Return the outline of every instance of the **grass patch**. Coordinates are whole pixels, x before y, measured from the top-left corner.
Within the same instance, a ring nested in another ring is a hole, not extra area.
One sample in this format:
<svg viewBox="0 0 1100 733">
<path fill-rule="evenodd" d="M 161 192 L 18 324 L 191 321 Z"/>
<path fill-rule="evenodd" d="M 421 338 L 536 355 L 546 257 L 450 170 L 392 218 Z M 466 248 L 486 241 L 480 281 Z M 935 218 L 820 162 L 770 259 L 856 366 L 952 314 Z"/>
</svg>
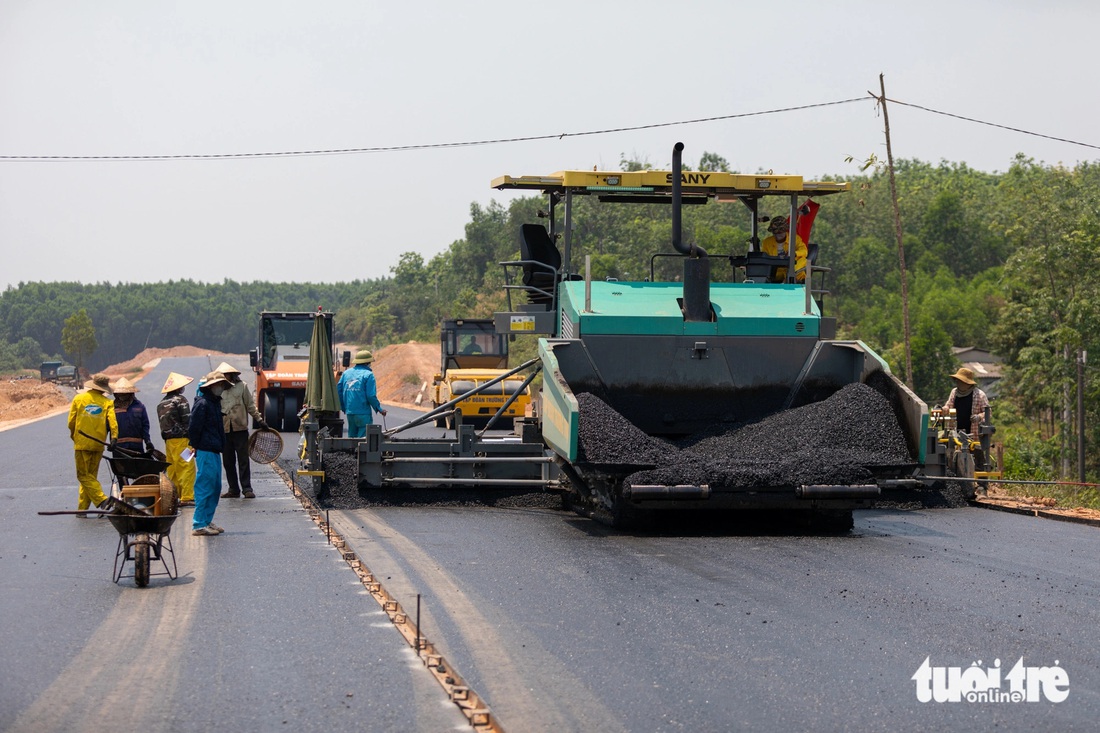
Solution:
<svg viewBox="0 0 1100 733">
<path fill-rule="evenodd" d="M 1023 485 L 1003 484 L 997 485 L 999 494 L 1011 497 L 1024 498 L 1035 498 L 1048 497 L 1056 500 L 1057 507 L 1070 509 L 1080 507 L 1100 510 L 1100 489 L 1094 486 L 1046 485 Z"/>
</svg>

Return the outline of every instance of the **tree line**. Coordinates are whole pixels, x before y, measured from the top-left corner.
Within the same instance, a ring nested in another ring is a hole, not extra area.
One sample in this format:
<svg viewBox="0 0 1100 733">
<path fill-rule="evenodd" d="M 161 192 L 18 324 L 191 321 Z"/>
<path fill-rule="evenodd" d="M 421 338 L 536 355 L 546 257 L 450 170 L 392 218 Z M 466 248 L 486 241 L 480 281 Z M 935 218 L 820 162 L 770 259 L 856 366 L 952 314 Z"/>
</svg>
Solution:
<svg viewBox="0 0 1100 733">
<path fill-rule="evenodd" d="M 1048 165 L 1020 156 L 1002 173 L 977 172 L 962 163 L 901 161 L 896 168 L 909 287 L 913 386 L 928 403 L 942 403 L 951 387 L 948 376 L 958 365 L 951 346 L 980 346 L 1002 355 L 1008 367 L 994 408 L 1018 473 L 1049 477 L 1063 471 L 1075 453 L 1077 363 L 1089 349 L 1098 354 L 1100 283 L 1100 167 L 1088 162 L 1072 168 Z M 60 355 L 62 323 L 83 307 L 94 325 L 99 347 L 86 360 L 91 368 L 130 357 L 147 346 L 192 345 L 238 353 L 254 346 L 257 313 L 262 310 L 313 310 L 318 304 L 335 311 L 336 338 L 377 347 L 407 340 L 435 341 L 443 317 L 488 317 L 505 305 L 503 261 L 518 259 L 520 225 L 539 221 L 544 198 L 530 195 L 507 203 L 472 204 L 463 236 L 434 257 L 406 251 L 385 279 L 330 284 L 172 281 L 152 284 L 23 283 L 0 294 L 0 368 L 37 359 L 40 354 Z M 818 176 L 824 180 L 851 180 L 853 193 L 823 197 L 812 239 L 820 245 L 819 264 L 828 266 L 826 312 L 837 317 L 840 338 L 860 338 L 885 357 L 897 374 L 905 377 L 899 261 L 886 173 L 872 162 L 858 176 Z M 573 206 L 573 272 L 582 271 L 584 254 L 592 255 L 593 277 L 630 279 L 648 276 L 651 254 L 671 251 L 671 222 L 667 206 L 652 204 L 607 206 L 583 196 Z M 751 225 L 745 206 L 714 204 L 684 208 L 684 237 L 716 255 L 745 253 Z M 1100 436 L 1100 393 L 1095 366 L 1085 364 L 1084 404 L 1089 446 Z M 729 170 L 722 156 L 706 152 L 697 167 L 702 170 Z M 650 167 L 647 162 L 622 158 L 623 170 Z M 1100 468 L 1100 457 L 1087 462 L 1093 476 Z M 715 279 L 734 277 L 715 265 Z M 521 353 L 534 347 L 519 343 Z"/>
<path fill-rule="evenodd" d="M 230 280 L 212 284 L 180 280 L 158 283 L 109 283 L 41 282 L 23 283 L 0 294 L 0 371 L 36 367 L 43 358 L 52 357 L 77 363 L 78 354 L 62 345 L 66 321 L 82 310 L 89 320 L 96 346 L 91 353 L 82 354 L 83 366 L 93 371 L 130 358 L 148 347 L 170 347 L 187 344 L 232 353 L 242 353 L 255 346 L 258 338 L 258 314 L 263 310 L 308 311 L 361 301 L 374 289 L 385 287 L 383 282 L 358 281 L 329 284 L 253 282 L 243 284 Z"/>
</svg>

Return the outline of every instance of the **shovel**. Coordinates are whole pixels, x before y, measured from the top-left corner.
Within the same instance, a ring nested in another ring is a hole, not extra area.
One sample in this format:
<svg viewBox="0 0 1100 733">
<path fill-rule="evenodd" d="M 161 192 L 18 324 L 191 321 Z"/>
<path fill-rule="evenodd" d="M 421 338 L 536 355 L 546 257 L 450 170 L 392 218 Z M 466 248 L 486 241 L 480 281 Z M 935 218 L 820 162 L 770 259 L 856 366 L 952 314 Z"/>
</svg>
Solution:
<svg viewBox="0 0 1100 733">
<path fill-rule="evenodd" d="M 128 457 L 137 458 L 148 458 L 149 456 L 145 453 L 132 451 L 118 446 L 117 443 L 113 446 L 109 443 L 103 441 L 80 430 L 79 434 L 112 450 L 112 452 L 116 452 Z"/>
</svg>

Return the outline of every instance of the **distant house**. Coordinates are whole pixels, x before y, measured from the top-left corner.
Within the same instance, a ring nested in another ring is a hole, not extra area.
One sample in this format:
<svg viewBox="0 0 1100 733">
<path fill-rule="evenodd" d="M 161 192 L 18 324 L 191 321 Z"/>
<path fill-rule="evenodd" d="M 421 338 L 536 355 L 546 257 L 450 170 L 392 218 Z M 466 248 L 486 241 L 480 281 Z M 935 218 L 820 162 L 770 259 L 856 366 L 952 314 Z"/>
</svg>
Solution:
<svg viewBox="0 0 1100 733">
<path fill-rule="evenodd" d="M 997 384 L 1002 376 L 1003 359 L 997 355 L 984 348 L 972 346 L 952 347 L 953 354 L 960 361 L 962 366 L 973 370 L 979 386 L 991 399 L 995 398 L 997 393 Z"/>
</svg>

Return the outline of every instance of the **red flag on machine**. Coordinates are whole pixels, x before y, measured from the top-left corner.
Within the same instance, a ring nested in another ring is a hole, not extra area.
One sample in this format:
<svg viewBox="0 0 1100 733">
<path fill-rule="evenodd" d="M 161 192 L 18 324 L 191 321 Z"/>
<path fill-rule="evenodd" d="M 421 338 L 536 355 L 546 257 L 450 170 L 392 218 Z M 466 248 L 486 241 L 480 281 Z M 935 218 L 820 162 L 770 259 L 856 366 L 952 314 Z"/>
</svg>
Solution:
<svg viewBox="0 0 1100 733">
<path fill-rule="evenodd" d="M 808 198 L 798 210 L 798 216 L 796 234 L 804 243 L 809 244 L 811 232 L 816 214 L 821 205 Z"/>
</svg>

